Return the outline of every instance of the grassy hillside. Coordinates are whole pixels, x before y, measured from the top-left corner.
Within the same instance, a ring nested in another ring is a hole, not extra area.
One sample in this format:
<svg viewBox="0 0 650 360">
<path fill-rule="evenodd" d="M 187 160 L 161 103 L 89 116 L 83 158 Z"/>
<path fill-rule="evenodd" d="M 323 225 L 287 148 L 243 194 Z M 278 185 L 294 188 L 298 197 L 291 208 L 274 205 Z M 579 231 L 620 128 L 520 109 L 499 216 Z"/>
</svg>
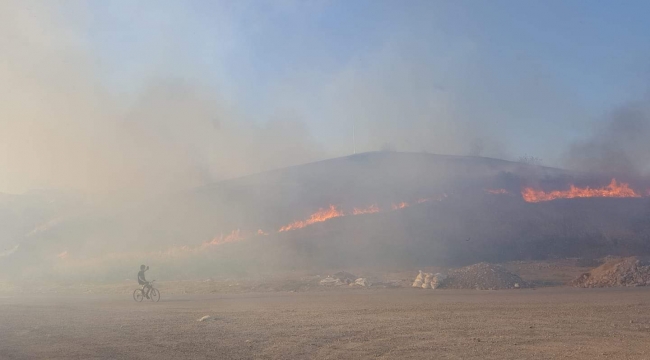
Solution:
<svg viewBox="0 0 650 360">
<path fill-rule="evenodd" d="M 366 266 L 408 267 L 432 265 L 461 265 L 474 262 L 555 257 L 648 253 L 650 204 L 647 199 L 577 199 L 526 204 L 519 194 L 522 187 L 561 188 L 572 182 L 586 181 L 584 177 L 561 170 L 486 158 L 433 155 L 429 154 L 380 152 L 362 154 L 302 165 L 220 182 L 182 193 L 100 209 L 78 206 L 76 210 L 51 211 L 34 223 L 59 219 L 36 232 L 27 228 L 14 230 L 3 240 L 5 244 L 20 243 L 20 250 L 0 260 L 0 267 L 16 269 L 24 266 L 76 270 L 67 263 L 94 264 L 101 269 L 128 268 L 143 262 L 161 265 L 177 276 L 196 274 Z M 295 221 L 309 219 L 311 214 L 331 205 L 348 216 L 356 209 L 374 206 L 380 212 L 334 218 L 292 231 L 278 232 L 280 228 Z M 238 229 L 245 240 L 202 248 L 201 244 Z M 196 250 L 182 256 L 156 256 L 152 254 L 184 246 Z M 510 194 L 489 194 L 486 189 L 506 189 Z M 409 204 L 402 209 L 392 209 L 399 204 Z"/>
</svg>

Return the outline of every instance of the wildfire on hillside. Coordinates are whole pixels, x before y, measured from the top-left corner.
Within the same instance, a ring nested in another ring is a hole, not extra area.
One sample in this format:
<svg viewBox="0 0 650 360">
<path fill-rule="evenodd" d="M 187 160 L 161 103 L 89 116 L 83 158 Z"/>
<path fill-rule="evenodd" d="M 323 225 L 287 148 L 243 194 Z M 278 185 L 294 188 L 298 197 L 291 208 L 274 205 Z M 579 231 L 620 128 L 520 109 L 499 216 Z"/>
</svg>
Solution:
<svg viewBox="0 0 650 360">
<path fill-rule="evenodd" d="M 222 234 L 218 237 L 213 238 L 211 241 L 207 242 L 204 243 L 203 246 L 216 245 L 243 240 L 244 238 L 241 234 L 240 230 L 238 228 L 237 230 L 233 230 L 231 233 L 226 235 Z"/>
<path fill-rule="evenodd" d="M 326 221 L 334 218 L 346 216 L 369 214 L 378 213 L 389 209 L 381 209 L 378 205 L 374 204 L 364 208 L 355 207 L 351 212 L 345 212 L 335 205 L 329 205 L 329 207 L 320 209 L 314 213 L 306 220 L 296 221 L 282 227 L 276 232 L 280 233 L 303 228 L 313 224 Z M 182 254 L 195 253 L 203 250 L 209 247 L 229 243 L 243 241 L 255 236 L 266 236 L 270 233 L 258 228 L 257 232 L 245 233 L 238 229 L 226 234 L 221 234 L 215 237 L 210 241 L 206 241 L 198 247 L 191 247 L 185 246 L 169 248 L 165 251 L 148 253 L 149 256 L 176 256 Z M 437 198 L 422 198 L 416 201 L 418 204 L 425 202 L 436 200 L 440 201 L 448 196 L 445 194 Z M 403 202 L 391 205 L 391 210 L 399 210 L 410 206 L 409 203 Z"/>
<path fill-rule="evenodd" d="M 329 220 L 335 218 L 345 216 L 378 213 L 382 211 L 375 203 L 365 208 L 359 208 L 355 207 L 351 212 L 345 212 L 333 205 L 330 205 L 329 208 L 321 208 L 315 213 L 311 215 L 309 219 L 300 221 L 296 221 L 282 227 L 277 232 L 284 232 L 303 228 L 312 224 Z M 447 198 L 447 194 L 445 193 L 436 198 L 432 197 L 426 198 L 420 198 L 415 202 L 419 204 L 435 200 L 440 201 Z M 391 204 L 391 211 L 399 210 L 412 206 L 408 203 L 403 201 L 402 202 Z"/>
<path fill-rule="evenodd" d="M 171 247 L 163 251 L 157 251 L 141 253 L 114 253 L 108 254 L 109 257 L 120 259 L 126 258 L 159 257 L 173 257 L 199 253 L 213 246 L 242 241 L 249 239 L 256 236 L 266 236 L 270 233 L 260 229 L 254 232 L 244 232 L 238 229 L 225 234 L 223 233 L 209 241 L 204 242 L 198 246 L 177 246 Z M 412 206 L 406 202 L 402 202 L 392 205 L 390 209 L 386 208 L 382 209 L 378 205 L 374 204 L 366 207 L 356 207 L 349 211 L 344 211 L 334 205 L 329 205 L 329 207 L 320 209 L 314 213 L 306 220 L 296 221 L 281 227 L 277 233 L 300 229 L 316 223 L 322 222 L 339 217 L 379 213 L 383 211 L 394 211 L 403 209 Z M 437 197 L 421 198 L 413 202 L 418 204 L 435 200 L 440 201 L 447 197 L 447 193 Z M 56 255 L 59 259 L 68 259 L 68 252 L 65 251 Z"/>
<path fill-rule="evenodd" d="M 592 188 L 588 187 L 580 188 L 572 184 L 569 190 L 556 190 L 548 192 L 541 190 L 536 190 L 529 187 L 522 190 L 522 197 L 527 202 L 537 202 L 548 201 L 558 199 L 583 198 L 594 197 L 636 198 L 642 197 L 643 196 L 632 189 L 627 183 L 619 183 L 613 178 L 609 185 L 601 188 Z"/>
<path fill-rule="evenodd" d="M 400 203 L 392 205 L 392 209 L 395 210 L 403 209 L 410 206 L 408 203 L 404 202 L 400 202 Z"/>
<path fill-rule="evenodd" d="M 376 205 L 372 205 L 366 208 L 354 208 L 352 212 L 352 215 L 360 215 L 365 214 L 378 213 L 380 210 L 378 206 Z"/>
<path fill-rule="evenodd" d="M 283 232 L 303 228 L 310 225 L 316 223 L 326 221 L 333 218 L 344 216 L 344 213 L 335 206 L 331 205 L 326 209 L 319 209 L 316 213 L 312 214 L 310 218 L 306 220 L 300 221 L 296 221 L 280 228 L 278 232 Z"/>
</svg>

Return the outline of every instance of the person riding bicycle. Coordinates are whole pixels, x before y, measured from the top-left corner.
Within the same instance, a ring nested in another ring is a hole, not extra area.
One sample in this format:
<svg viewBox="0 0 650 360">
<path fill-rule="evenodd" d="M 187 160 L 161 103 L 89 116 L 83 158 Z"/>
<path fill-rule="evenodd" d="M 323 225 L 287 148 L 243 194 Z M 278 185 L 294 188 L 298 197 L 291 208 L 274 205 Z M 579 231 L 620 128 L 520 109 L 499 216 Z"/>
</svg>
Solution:
<svg viewBox="0 0 650 360">
<path fill-rule="evenodd" d="M 140 270 L 138 273 L 138 282 L 139 284 L 144 286 L 142 290 L 146 289 L 146 291 L 145 295 L 147 299 L 149 299 L 149 295 L 151 288 L 150 283 L 146 280 L 145 276 L 145 272 L 150 269 L 148 268 L 150 267 L 143 265 L 140 266 Z"/>
</svg>

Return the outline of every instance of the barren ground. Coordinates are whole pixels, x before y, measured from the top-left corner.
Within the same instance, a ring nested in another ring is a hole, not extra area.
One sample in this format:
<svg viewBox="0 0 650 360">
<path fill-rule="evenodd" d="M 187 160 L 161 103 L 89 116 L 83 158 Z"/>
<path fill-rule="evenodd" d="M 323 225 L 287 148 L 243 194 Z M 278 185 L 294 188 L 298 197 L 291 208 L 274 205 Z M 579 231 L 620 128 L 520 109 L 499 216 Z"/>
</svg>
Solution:
<svg viewBox="0 0 650 360">
<path fill-rule="evenodd" d="M 561 287 L 534 290 L 476 291 L 402 289 L 336 289 L 320 292 L 278 292 L 241 294 L 181 295 L 166 296 L 158 303 L 136 303 L 127 295 L 4 295 L 0 297 L 0 359 L 7 359 L 284 359 L 316 358 L 457 359 L 650 359 L 650 288 L 580 289 Z M 197 322 L 203 315 L 211 315 L 215 320 Z"/>
</svg>

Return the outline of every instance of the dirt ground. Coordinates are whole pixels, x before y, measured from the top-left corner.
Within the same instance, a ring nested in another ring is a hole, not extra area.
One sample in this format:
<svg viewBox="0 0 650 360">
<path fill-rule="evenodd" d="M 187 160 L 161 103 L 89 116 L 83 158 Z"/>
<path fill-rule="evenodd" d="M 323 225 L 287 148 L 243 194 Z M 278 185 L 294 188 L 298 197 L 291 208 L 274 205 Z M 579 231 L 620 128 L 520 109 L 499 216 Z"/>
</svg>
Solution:
<svg viewBox="0 0 650 360">
<path fill-rule="evenodd" d="M 555 288 L 495 291 L 394 289 L 340 289 L 324 292 L 288 292 L 164 296 L 159 303 L 137 303 L 125 295 L 27 295 L 0 296 L 0 359 L 303 359 L 307 358 L 462 359 L 650 359 L 650 288 L 577 289 L 561 287 Z M 204 315 L 211 315 L 214 320 L 196 321 Z"/>
</svg>

